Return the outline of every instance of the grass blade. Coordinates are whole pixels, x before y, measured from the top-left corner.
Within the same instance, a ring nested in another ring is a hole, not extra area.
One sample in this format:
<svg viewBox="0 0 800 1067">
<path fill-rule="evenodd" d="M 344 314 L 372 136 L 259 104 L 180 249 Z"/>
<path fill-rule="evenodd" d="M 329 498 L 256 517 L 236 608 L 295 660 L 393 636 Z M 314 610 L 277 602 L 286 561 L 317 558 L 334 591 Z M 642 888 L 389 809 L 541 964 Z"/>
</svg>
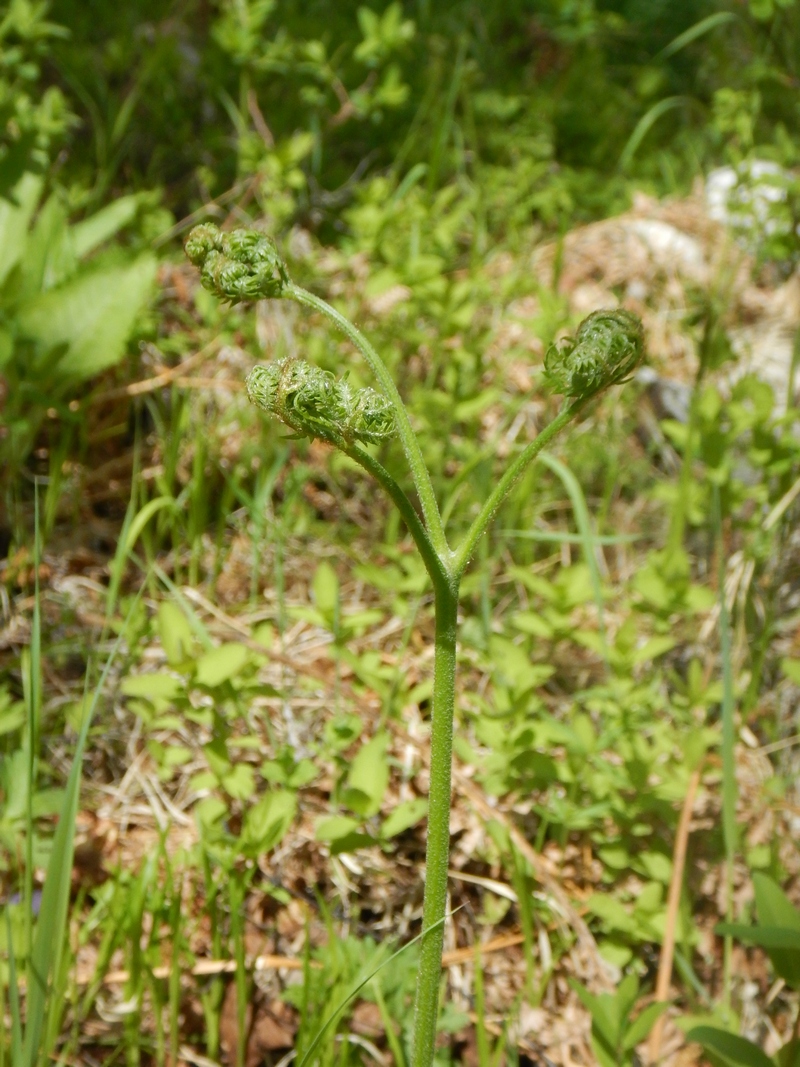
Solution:
<svg viewBox="0 0 800 1067">
<path fill-rule="evenodd" d="M 639 120 L 624 147 L 620 156 L 619 165 L 620 169 L 625 170 L 630 164 L 643 141 L 658 119 L 671 110 L 688 103 L 688 98 L 684 96 L 672 96 L 661 100 L 652 106 Z"/>
<path fill-rule="evenodd" d="M 84 715 L 65 792 L 64 801 L 54 838 L 42 894 L 41 905 L 28 969 L 26 1022 L 20 1067 L 34 1067 L 43 1051 L 41 1047 L 42 1034 L 49 1007 L 48 996 L 51 977 L 58 971 L 63 950 L 70 894 L 74 847 L 74 832 L 79 802 L 83 755 L 90 725 L 101 693 L 120 646 L 127 624 L 117 638 L 93 694 L 92 700 Z M 138 594 L 131 607 L 132 613 L 139 600 Z"/>
<path fill-rule="evenodd" d="M 599 630 L 605 647 L 604 603 L 601 578 L 596 553 L 597 541 L 593 530 L 588 508 L 581 486 L 569 468 L 544 450 L 539 456 L 539 460 L 559 477 L 570 499 L 579 533 L 585 559 L 590 572 L 593 594 L 598 613 Z"/>
<path fill-rule="evenodd" d="M 722 11 L 711 15 L 701 20 L 680 34 L 656 55 L 655 59 L 665 59 L 675 54 L 709 32 L 721 25 L 734 21 L 738 17 L 734 12 Z"/>
<path fill-rule="evenodd" d="M 306 1067 L 311 1061 L 311 1056 L 319 1045 L 325 1034 L 338 1018 L 349 1002 L 386 966 L 396 959 L 409 948 L 432 930 L 443 923 L 456 912 L 454 911 L 429 927 L 404 945 L 374 969 L 349 992 L 345 996 L 327 1018 L 315 1036 L 297 1067 Z"/>
<path fill-rule="evenodd" d="M 16 964 L 9 911 L 7 906 L 6 914 L 9 960 L 9 995 L 11 1022 L 11 1059 L 12 1067 L 18 1067 L 22 1062 L 22 1037 L 21 1012 Z"/>
</svg>

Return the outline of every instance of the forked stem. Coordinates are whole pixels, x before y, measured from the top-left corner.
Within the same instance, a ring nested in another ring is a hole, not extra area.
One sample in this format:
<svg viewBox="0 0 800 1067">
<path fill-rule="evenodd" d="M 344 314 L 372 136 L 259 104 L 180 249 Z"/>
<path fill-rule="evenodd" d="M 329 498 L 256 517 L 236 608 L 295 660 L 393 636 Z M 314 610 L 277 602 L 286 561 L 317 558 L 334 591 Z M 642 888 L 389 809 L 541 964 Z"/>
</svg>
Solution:
<svg viewBox="0 0 800 1067">
<path fill-rule="evenodd" d="M 392 405 L 396 420 L 396 425 L 420 502 L 430 538 L 437 553 L 442 559 L 449 562 L 451 554 L 446 538 L 438 505 L 429 472 L 425 463 L 418 440 L 410 422 L 407 411 L 394 382 L 383 361 L 370 343 L 359 330 L 326 301 L 294 283 L 289 283 L 284 290 L 284 295 L 324 314 L 359 350 L 370 367 L 383 393 Z"/>
<path fill-rule="evenodd" d="M 558 433 L 562 430 L 576 417 L 589 401 L 590 397 L 577 400 L 562 410 L 560 414 L 529 443 L 505 471 L 473 522 L 462 542 L 454 553 L 453 565 L 454 573 L 460 577 L 463 573 L 480 541 L 506 497 L 533 460 L 543 451 Z"/>
<path fill-rule="evenodd" d="M 323 313 L 361 352 L 375 376 L 383 395 L 364 389 L 354 396 L 347 386 L 320 370 L 282 360 L 270 368 L 255 368 L 247 382 L 251 399 L 301 434 L 326 440 L 362 465 L 379 482 L 402 514 L 431 578 L 435 599 L 435 648 L 430 750 L 430 777 L 422 940 L 417 982 L 411 1067 L 432 1067 L 436 1038 L 450 847 L 451 768 L 455 698 L 457 622 L 460 581 L 474 551 L 502 503 L 530 463 L 600 390 L 627 379 L 643 355 L 642 324 L 631 313 L 618 309 L 593 313 L 579 325 L 575 338 L 552 345 L 545 358 L 545 375 L 554 390 L 567 398 L 567 406 L 508 467 L 473 522 L 457 552 L 450 549 L 428 469 L 402 399 L 382 359 L 358 329 L 325 301 L 293 283 L 272 239 L 256 231 L 223 232 L 209 223 L 193 229 L 186 243 L 187 256 L 200 268 L 203 284 L 223 299 L 234 301 L 286 297 Z M 421 519 L 405 492 L 384 467 L 356 441 L 378 442 L 391 430 L 386 404 L 391 408 L 423 512 Z"/>
</svg>

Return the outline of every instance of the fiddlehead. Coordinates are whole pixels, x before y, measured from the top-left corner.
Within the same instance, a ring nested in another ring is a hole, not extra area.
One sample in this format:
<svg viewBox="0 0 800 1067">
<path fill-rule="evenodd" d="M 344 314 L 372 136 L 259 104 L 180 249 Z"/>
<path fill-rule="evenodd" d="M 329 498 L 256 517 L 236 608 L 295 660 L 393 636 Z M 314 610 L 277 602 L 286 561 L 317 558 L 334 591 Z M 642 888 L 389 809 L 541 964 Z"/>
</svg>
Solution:
<svg viewBox="0 0 800 1067">
<path fill-rule="evenodd" d="M 577 400 L 587 399 L 606 387 L 625 381 L 642 359 L 644 352 L 643 328 L 640 319 L 632 313 L 621 309 L 595 311 L 580 323 L 574 338 L 565 338 L 551 345 L 545 357 L 545 380 L 555 392 Z"/>
<path fill-rule="evenodd" d="M 339 447 L 357 442 L 378 442 L 392 435 L 395 429 L 394 414 L 390 402 L 379 393 L 370 388 L 355 390 L 343 379 L 337 379 L 330 373 L 293 357 L 254 367 L 246 381 L 248 397 L 257 406 L 274 415 L 301 435 L 325 440 Z"/>
<path fill-rule="evenodd" d="M 233 302 L 281 297 L 290 281 L 286 267 L 273 240 L 258 231 L 239 229 L 227 233 L 212 224 L 204 224 L 193 228 L 185 242 L 185 251 L 190 261 L 200 269 L 203 286 L 219 297 Z"/>
</svg>

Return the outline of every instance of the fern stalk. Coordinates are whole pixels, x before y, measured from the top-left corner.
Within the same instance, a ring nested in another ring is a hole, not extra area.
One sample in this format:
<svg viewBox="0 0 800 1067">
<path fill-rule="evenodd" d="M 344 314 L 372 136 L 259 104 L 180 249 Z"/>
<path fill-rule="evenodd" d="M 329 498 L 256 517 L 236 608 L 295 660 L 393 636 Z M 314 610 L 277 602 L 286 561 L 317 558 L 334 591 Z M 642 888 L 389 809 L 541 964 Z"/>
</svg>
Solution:
<svg viewBox="0 0 800 1067">
<path fill-rule="evenodd" d="M 348 383 L 298 359 L 285 360 L 254 368 L 247 380 L 249 399 L 302 436 L 324 440 L 357 461 L 380 484 L 399 511 L 419 551 L 433 585 L 435 612 L 435 648 L 430 750 L 430 782 L 422 929 L 410 1067 L 432 1067 L 436 1039 L 449 862 L 452 750 L 456 679 L 459 594 L 461 579 L 479 543 L 502 504 L 528 466 L 601 390 L 627 379 L 643 356 L 642 328 L 638 318 L 620 309 L 593 313 L 579 325 L 575 337 L 552 346 L 545 359 L 545 377 L 552 388 L 566 398 L 561 412 L 509 465 L 482 506 L 456 552 L 450 547 L 429 472 L 404 403 L 384 362 L 360 331 L 325 301 L 292 282 L 272 240 L 254 229 L 224 233 L 209 223 L 192 230 L 186 243 L 187 256 L 200 270 L 203 284 L 219 298 L 233 302 L 278 297 L 291 299 L 321 313 L 355 345 L 374 374 L 379 389 L 352 390 Z M 404 489 L 366 447 L 395 433 L 399 436 L 422 512 L 420 517 Z M 304 1065 L 312 1052 L 314 1042 L 302 1060 Z"/>
</svg>

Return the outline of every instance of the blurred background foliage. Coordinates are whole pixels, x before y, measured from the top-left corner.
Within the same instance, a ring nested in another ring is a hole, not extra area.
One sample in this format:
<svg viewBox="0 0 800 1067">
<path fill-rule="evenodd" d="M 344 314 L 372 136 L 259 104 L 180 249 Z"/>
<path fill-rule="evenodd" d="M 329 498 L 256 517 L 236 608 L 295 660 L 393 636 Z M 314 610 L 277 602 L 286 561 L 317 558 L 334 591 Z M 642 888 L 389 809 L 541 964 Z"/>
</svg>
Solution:
<svg viewBox="0 0 800 1067">
<path fill-rule="evenodd" d="M 2 91 L 6 182 L 28 149 L 40 159 L 49 149 L 57 180 L 77 207 L 89 209 L 116 192 L 159 188 L 165 205 L 178 216 L 250 177 L 259 177 L 254 195 L 281 222 L 294 218 L 334 236 L 359 178 L 389 169 L 399 174 L 423 163 L 429 190 L 459 178 L 488 186 L 498 225 L 534 220 L 556 227 L 565 219 L 606 213 L 623 198 L 631 180 L 662 193 L 681 189 L 711 164 L 745 155 L 756 146 L 785 165 L 796 161 L 790 132 L 798 123 L 796 88 L 800 65 L 800 12 L 791 0 L 720 3 L 710 0 L 517 0 L 489 3 L 418 0 L 386 5 L 352 0 L 243 0 L 106 3 L 101 0 L 56 0 L 50 5 L 22 0 L 6 5 Z M 510 196 L 508 173 L 513 173 L 516 211 L 498 210 Z"/>
</svg>

